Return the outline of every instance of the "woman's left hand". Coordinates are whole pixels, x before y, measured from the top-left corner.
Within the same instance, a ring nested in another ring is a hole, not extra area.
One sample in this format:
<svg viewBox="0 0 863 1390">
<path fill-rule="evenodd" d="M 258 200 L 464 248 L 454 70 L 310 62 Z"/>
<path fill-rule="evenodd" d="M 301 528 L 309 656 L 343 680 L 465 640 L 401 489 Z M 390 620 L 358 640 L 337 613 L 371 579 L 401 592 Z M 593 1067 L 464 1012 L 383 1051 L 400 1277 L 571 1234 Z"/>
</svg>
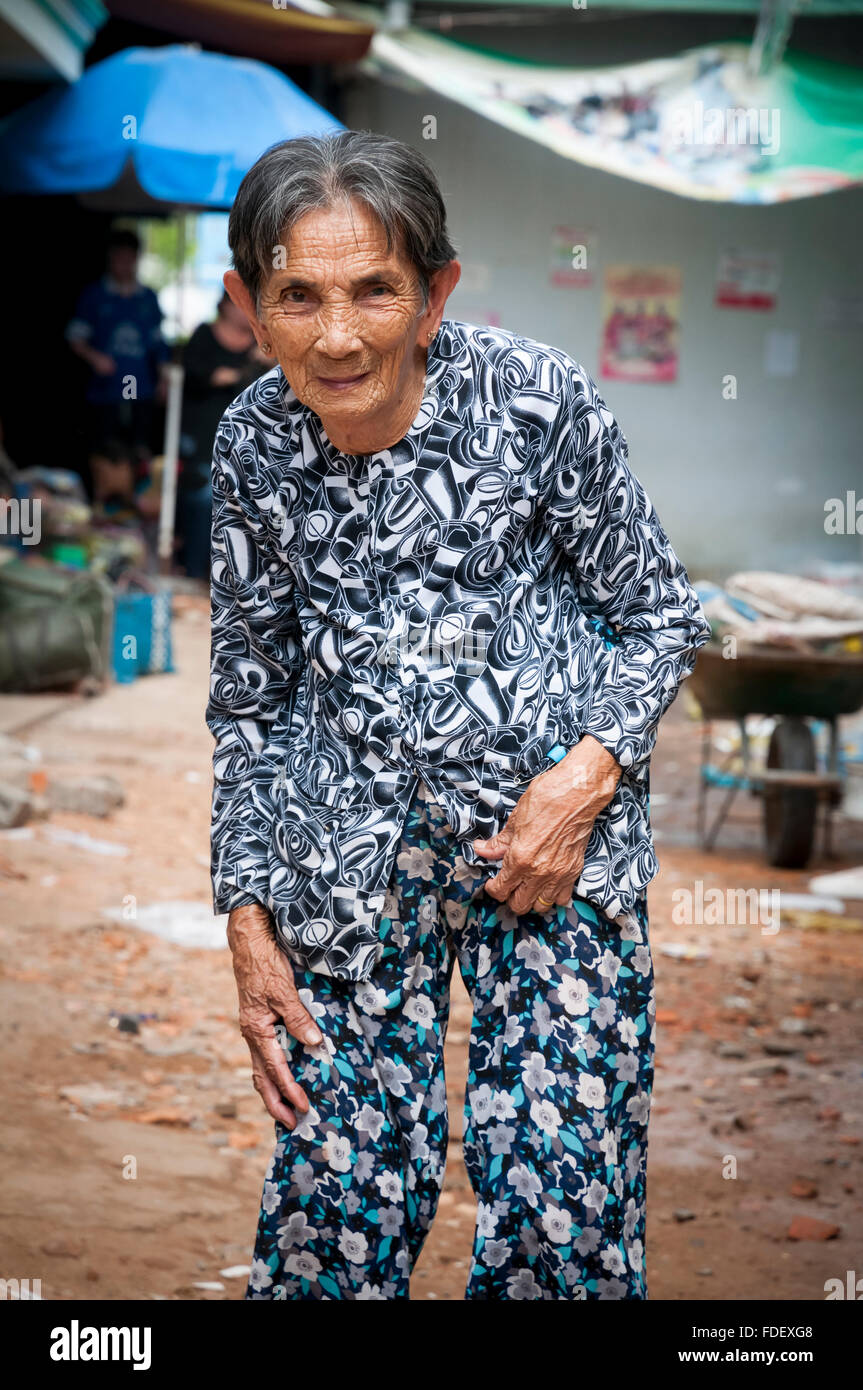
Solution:
<svg viewBox="0 0 863 1390">
<path fill-rule="evenodd" d="M 485 883 L 485 890 L 501 902 L 505 901 L 517 916 L 533 911 L 548 912 L 554 904 L 570 905 L 583 865 L 586 848 L 597 815 L 613 798 L 622 769 L 613 757 L 596 739 L 586 735 L 561 761 L 539 775 L 528 785 L 501 831 L 489 840 L 474 840 L 476 852 L 490 859 L 503 859 L 499 872 Z"/>
</svg>

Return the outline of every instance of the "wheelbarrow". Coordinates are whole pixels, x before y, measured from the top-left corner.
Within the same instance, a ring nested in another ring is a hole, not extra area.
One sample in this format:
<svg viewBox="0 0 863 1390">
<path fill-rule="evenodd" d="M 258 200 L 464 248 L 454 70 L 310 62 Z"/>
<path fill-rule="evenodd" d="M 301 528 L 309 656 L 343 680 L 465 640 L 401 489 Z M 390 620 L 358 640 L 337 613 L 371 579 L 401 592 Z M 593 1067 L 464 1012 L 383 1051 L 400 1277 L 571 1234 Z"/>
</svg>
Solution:
<svg viewBox="0 0 863 1390">
<path fill-rule="evenodd" d="M 832 813 L 841 801 L 843 784 L 838 725 L 839 716 L 853 714 L 863 706 L 863 656 L 804 654 L 792 650 L 760 648 L 727 659 L 717 647 L 709 646 L 700 649 L 689 684 L 702 709 L 702 752 L 698 806 L 698 836 L 703 849 L 711 849 L 740 789 L 762 798 L 766 861 L 776 867 L 803 868 L 813 853 L 819 807 L 823 807 L 825 854 L 831 855 Z M 736 720 L 739 726 L 743 767 L 741 776 L 730 771 L 731 752 L 719 767 L 710 761 L 713 719 Z M 764 766 L 756 766 L 746 724 L 747 717 L 756 715 L 776 718 Z M 830 731 L 826 767 L 819 768 L 812 720 L 824 722 Z M 712 822 L 708 823 L 708 793 L 715 788 L 725 793 Z"/>
</svg>

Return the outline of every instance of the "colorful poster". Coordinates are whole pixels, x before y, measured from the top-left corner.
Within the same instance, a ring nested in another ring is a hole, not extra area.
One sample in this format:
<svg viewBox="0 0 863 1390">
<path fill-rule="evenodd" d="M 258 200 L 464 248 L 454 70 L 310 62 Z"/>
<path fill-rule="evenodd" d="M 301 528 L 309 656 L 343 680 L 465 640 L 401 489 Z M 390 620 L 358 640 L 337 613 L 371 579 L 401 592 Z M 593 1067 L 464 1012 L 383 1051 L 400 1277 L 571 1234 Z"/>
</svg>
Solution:
<svg viewBox="0 0 863 1390">
<path fill-rule="evenodd" d="M 583 227 L 558 226 L 553 229 L 550 266 L 550 282 L 557 287 L 586 288 L 594 284 L 595 248 L 595 233 Z"/>
<path fill-rule="evenodd" d="M 605 275 L 600 373 L 603 378 L 628 381 L 667 382 L 676 380 L 678 365 L 678 340 L 681 275 L 677 267 L 627 266 L 608 267 Z"/>
<path fill-rule="evenodd" d="M 730 250 L 720 256 L 718 270 L 715 302 L 718 307 L 747 308 L 757 310 L 771 310 L 776 306 L 780 272 L 780 258 L 778 254 Z"/>
</svg>

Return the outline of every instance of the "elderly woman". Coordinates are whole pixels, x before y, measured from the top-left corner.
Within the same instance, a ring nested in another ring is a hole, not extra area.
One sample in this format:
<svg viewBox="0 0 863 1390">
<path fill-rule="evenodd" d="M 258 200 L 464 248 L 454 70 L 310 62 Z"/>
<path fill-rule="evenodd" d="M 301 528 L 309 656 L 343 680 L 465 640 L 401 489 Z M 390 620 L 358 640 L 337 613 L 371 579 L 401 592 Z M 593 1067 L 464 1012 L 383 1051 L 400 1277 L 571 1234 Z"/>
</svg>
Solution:
<svg viewBox="0 0 863 1390">
<path fill-rule="evenodd" d="M 223 416 L 214 453 L 212 685 L 207 720 L 216 740 L 213 836 L 214 907 L 228 913 L 242 1030 L 251 1051 L 254 1083 L 276 1124 L 276 1150 L 266 1177 L 248 1298 L 402 1299 L 438 1202 L 448 1138 L 443 1049 L 454 958 L 473 1002 L 463 1152 L 479 1206 L 466 1299 L 643 1299 L 646 1131 L 652 1080 L 654 1006 L 645 891 L 657 868 L 647 823 L 648 763 L 658 724 L 709 632 L 696 598 L 641 485 L 628 469 L 626 439 L 586 371 L 562 351 L 516 334 L 444 318 L 445 304 L 460 275 L 435 174 L 415 150 L 367 131 L 289 141 L 266 152 L 243 180 L 229 223 L 234 264 L 224 283 L 277 367 L 244 391 Z"/>
</svg>

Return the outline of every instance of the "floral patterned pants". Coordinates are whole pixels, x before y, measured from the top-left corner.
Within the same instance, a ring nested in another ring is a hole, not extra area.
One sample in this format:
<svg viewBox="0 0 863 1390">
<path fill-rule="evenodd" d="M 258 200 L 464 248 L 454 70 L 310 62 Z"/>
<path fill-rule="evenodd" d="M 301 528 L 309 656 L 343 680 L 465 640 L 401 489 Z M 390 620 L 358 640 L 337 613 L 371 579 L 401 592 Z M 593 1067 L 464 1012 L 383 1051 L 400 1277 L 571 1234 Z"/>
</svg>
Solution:
<svg viewBox="0 0 863 1390">
<path fill-rule="evenodd" d="M 646 1299 L 644 1256 L 646 1137 L 653 1069 L 653 976 L 644 903 L 637 913 L 641 926 L 622 931 L 584 901 L 518 916 L 483 890 L 500 861 L 477 867 L 466 865 L 444 813 L 421 782 L 406 822 L 383 912 L 381 956 L 369 980 L 357 982 L 295 969 L 300 996 L 324 1034 L 324 1043 L 312 1050 L 276 1029 L 312 1107 L 292 1131 L 277 1123 L 275 1152 L 266 1177 L 247 1299 L 385 1300 L 409 1297 L 409 1277 L 433 1218 L 443 1178 L 448 1132 L 443 1050 L 455 956 L 473 1003 L 463 1153 L 479 1206 L 466 1300 Z"/>
</svg>

